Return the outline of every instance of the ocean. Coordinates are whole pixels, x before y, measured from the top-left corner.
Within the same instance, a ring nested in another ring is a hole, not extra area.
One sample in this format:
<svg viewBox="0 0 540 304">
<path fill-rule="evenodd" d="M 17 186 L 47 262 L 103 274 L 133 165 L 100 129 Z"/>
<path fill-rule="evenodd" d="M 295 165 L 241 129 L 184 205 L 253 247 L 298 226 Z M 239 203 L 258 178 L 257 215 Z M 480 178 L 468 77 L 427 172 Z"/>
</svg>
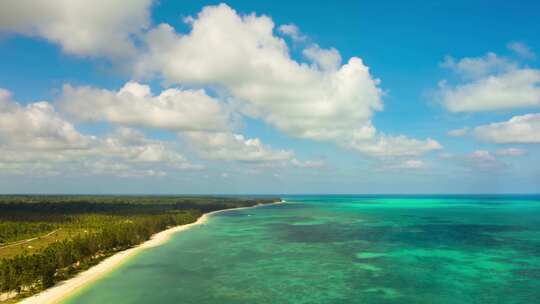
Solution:
<svg viewBox="0 0 540 304">
<path fill-rule="evenodd" d="M 287 203 L 218 213 L 206 223 L 175 235 L 166 244 L 143 251 L 94 283 L 79 291 L 64 302 L 78 304 L 139 303 L 363 303 L 540 303 L 540 196 L 485 195 L 463 196 L 283 196 Z"/>
</svg>

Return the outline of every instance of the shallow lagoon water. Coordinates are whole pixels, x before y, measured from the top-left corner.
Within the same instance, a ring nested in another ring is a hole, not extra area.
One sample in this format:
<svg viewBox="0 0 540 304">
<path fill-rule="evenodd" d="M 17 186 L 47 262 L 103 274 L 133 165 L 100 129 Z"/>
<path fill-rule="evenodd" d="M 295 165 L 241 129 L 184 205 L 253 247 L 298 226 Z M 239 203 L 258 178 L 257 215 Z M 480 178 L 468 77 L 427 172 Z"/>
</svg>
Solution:
<svg viewBox="0 0 540 304">
<path fill-rule="evenodd" d="M 98 281 L 88 286 L 64 303 L 337 303 L 540 303 L 540 196 L 295 196 L 285 198 L 288 203 L 216 214 L 205 224 L 175 235 L 164 245 L 144 251 Z"/>
</svg>

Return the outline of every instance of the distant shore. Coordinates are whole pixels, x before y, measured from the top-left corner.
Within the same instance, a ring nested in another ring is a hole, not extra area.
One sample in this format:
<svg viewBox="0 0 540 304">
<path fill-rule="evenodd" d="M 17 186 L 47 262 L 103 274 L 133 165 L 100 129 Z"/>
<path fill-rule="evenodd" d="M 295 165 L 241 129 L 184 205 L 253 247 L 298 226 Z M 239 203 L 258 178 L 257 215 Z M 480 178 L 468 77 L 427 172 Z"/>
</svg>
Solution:
<svg viewBox="0 0 540 304">
<path fill-rule="evenodd" d="M 41 304 L 58 303 L 66 299 L 77 291 L 100 278 L 143 250 L 161 245 L 169 240 L 173 234 L 187 230 L 197 225 L 203 224 L 208 221 L 210 216 L 222 212 L 245 209 L 278 204 L 285 202 L 284 200 L 268 204 L 259 204 L 254 206 L 225 209 L 210 212 L 204 214 L 192 223 L 178 226 L 156 233 L 147 241 L 141 244 L 126 250 L 117 253 L 105 259 L 98 264 L 85 271 L 78 274 L 74 277 L 64 281 L 60 282 L 54 286 L 37 294 L 21 300 L 19 303 L 24 304 Z"/>
</svg>

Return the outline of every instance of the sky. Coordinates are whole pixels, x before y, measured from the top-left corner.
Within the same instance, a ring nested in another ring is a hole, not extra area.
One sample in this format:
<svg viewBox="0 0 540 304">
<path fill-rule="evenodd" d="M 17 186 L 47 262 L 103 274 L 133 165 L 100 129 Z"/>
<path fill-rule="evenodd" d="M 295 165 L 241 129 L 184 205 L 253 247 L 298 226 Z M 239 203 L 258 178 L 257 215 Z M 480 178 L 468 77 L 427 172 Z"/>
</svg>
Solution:
<svg viewBox="0 0 540 304">
<path fill-rule="evenodd" d="M 318 193 L 338 194 L 433 193 L 540 193 L 540 4 L 536 1 L 354 1 L 341 1 L 337 4 L 326 1 L 202 1 L 140 0 L 126 1 L 42 0 L 3 0 L 0 7 L 0 193 L 191 194 L 295 194 Z"/>
</svg>

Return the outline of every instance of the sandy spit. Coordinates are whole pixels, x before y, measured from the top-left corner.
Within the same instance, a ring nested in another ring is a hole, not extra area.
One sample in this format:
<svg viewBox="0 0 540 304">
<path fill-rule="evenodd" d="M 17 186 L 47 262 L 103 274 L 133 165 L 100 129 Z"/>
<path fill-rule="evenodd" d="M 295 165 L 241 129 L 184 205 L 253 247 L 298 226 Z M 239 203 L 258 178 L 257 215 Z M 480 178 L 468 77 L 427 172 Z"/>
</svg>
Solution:
<svg viewBox="0 0 540 304">
<path fill-rule="evenodd" d="M 270 205 L 272 204 L 260 204 L 255 206 L 220 210 L 203 214 L 196 222 L 178 226 L 162 231 L 153 235 L 151 239 L 139 245 L 117 253 L 105 259 L 98 264 L 78 274 L 72 278 L 58 283 L 54 286 L 28 298 L 23 299 L 18 303 L 25 304 L 41 304 L 58 303 L 65 299 L 81 288 L 98 279 L 135 255 L 145 249 L 158 246 L 168 241 L 173 234 L 189 229 L 197 225 L 203 224 L 209 220 L 209 216 L 222 212 L 252 208 Z M 283 203 L 281 202 L 272 203 L 274 204 Z"/>
</svg>

